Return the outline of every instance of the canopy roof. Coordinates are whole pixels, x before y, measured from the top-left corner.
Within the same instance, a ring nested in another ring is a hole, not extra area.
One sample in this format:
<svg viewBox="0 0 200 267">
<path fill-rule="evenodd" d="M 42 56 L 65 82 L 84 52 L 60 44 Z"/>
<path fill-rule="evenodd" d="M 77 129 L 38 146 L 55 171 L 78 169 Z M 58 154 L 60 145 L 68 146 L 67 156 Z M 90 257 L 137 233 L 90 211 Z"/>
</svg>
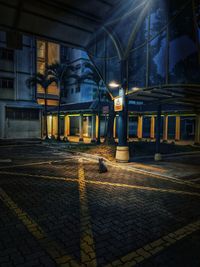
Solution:
<svg viewBox="0 0 200 267">
<path fill-rule="evenodd" d="M 191 106 L 196 110 L 200 110 L 200 4 L 198 0 L 169 0 L 163 1 L 155 0 L 40 0 L 0 0 L 0 28 L 7 29 L 35 35 L 39 37 L 87 50 L 88 54 L 97 68 L 101 77 L 107 86 L 113 80 L 120 82 L 122 70 L 120 61 L 127 60 L 127 75 L 129 99 L 154 103 L 160 101 L 166 103 L 170 102 L 176 104 L 180 103 Z M 134 92 L 133 88 L 141 89 Z"/>
<path fill-rule="evenodd" d="M 71 46 L 76 47 L 85 48 L 92 37 L 93 33 L 97 30 L 114 7 L 120 0 L 14 0 L 10 1 L 6 0 L 0 0 L 0 27 L 3 29 L 9 29 L 35 35 L 40 37 L 49 39 L 70 45 Z"/>
</svg>

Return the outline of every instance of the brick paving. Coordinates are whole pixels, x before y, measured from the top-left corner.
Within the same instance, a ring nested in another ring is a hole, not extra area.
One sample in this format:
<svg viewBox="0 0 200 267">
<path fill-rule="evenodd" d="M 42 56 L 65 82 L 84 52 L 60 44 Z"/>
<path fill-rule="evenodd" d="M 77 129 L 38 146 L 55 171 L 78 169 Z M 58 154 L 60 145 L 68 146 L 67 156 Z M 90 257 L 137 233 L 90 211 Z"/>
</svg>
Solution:
<svg viewBox="0 0 200 267">
<path fill-rule="evenodd" d="M 198 181 L 188 184 L 184 180 L 170 181 L 170 179 L 163 179 L 113 167 L 109 167 L 109 171 L 105 174 L 99 174 L 97 164 L 66 153 L 60 153 L 55 149 L 47 148 L 40 145 L 33 146 L 0 148 L 1 158 L 11 158 L 13 163 L 0 163 L 0 267 L 9 266 L 15 267 L 22 266 L 84 266 L 88 267 L 105 266 L 131 266 L 146 267 L 150 266 L 171 267 L 200 267 L 200 189 Z"/>
</svg>

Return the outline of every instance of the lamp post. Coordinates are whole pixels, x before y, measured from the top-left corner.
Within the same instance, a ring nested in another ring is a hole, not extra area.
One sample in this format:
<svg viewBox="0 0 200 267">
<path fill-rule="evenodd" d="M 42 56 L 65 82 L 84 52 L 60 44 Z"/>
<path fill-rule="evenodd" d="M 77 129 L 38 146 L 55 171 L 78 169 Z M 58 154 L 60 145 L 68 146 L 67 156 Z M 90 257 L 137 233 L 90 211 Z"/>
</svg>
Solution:
<svg viewBox="0 0 200 267">
<path fill-rule="evenodd" d="M 109 84 L 110 87 L 115 88 L 119 88 L 119 97 L 117 101 L 122 104 L 118 112 L 119 115 L 118 120 L 118 144 L 116 152 L 116 161 L 121 162 L 128 162 L 129 160 L 129 149 L 127 141 L 127 131 L 128 107 L 127 109 L 128 100 L 126 94 L 127 86 L 126 69 L 127 71 L 126 64 L 126 60 L 122 60 L 124 61 L 121 61 L 121 84 L 113 82 Z M 116 110 L 116 106 L 115 105 L 115 110 L 118 111 Z"/>
</svg>

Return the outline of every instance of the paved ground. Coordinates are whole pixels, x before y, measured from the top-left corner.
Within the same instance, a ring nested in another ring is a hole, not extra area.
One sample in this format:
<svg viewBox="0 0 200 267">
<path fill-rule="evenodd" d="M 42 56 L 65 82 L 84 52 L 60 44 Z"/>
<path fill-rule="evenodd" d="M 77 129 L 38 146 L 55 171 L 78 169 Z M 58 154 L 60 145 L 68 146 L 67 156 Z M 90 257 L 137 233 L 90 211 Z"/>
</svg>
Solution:
<svg viewBox="0 0 200 267">
<path fill-rule="evenodd" d="M 147 267 L 151 266 L 178 267 L 200 267 L 200 184 L 198 180 L 179 178 L 174 180 L 156 176 L 156 177 L 110 166 L 106 174 L 98 174 L 98 165 L 88 159 L 70 155 L 51 148 L 35 144 L 36 145 L 1 147 L 0 151 L 0 266 L 28 266 L 64 266 L 132 266 Z M 13 162 L 3 162 L 4 159 L 11 159 Z"/>
</svg>

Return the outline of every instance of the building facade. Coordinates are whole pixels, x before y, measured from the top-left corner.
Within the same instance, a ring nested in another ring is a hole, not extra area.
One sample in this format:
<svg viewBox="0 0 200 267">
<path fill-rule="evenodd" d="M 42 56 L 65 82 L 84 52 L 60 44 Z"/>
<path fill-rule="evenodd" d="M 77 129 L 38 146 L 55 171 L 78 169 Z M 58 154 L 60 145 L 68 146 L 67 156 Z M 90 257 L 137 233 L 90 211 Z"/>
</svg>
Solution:
<svg viewBox="0 0 200 267">
<path fill-rule="evenodd" d="M 56 63 L 60 63 L 61 56 L 60 51 L 60 45 L 56 43 L 50 42 L 48 42 L 44 40 L 37 39 L 36 44 L 37 44 L 36 55 L 36 61 L 37 61 L 36 65 L 37 69 L 37 73 L 39 73 L 43 74 L 48 65 L 50 65 Z M 46 96 L 47 98 L 47 106 L 56 106 L 58 105 L 59 93 L 59 87 L 58 89 L 56 85 L 57 84 L 53 83 L 48 87 Z M 45 101 L 45 95 L 44 88 L 43 88 L 39 85 L 37 85 L 36 96 L 37 100 L 37 104 L 44 105 Z"/>
<path fill-rule="evenodd" d="M 23 36 L 22 42 L 22 46 L 20 50 L 12 49 L 7 47 L 6 37 L 6 33 L 0 30 L 0 139 L 30 139 L 41 138 L 41 109 L 36 100 L 35 88 L 29 88 L 26 83 L 26 81 L 30 76 L 34 75 L 36 70 L 35 57 L 36 47 L 35 38 L 31 37 Z"/>
</svg>

